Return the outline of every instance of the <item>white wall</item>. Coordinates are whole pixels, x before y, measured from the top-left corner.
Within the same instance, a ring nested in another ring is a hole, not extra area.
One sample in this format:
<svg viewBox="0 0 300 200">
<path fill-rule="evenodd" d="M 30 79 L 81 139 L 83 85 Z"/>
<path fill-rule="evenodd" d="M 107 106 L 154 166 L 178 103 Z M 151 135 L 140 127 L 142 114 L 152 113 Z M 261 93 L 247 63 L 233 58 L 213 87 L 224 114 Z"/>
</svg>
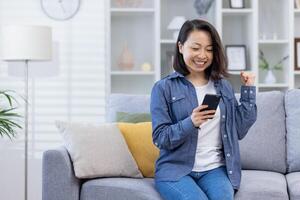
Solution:
<svg viewBox="0 0 300 200">
<path fill-rule="evenodd" d="M 79 12 L 74 18 L 67 21 L 55 21 L 49 18 L 42 12 L 39 0 L 0 0 L 0 25 L 13 24 L 47 25 L 53 27 L 53 39 L 59 44 L 59 66 L 55 66 L 55 74 L 50 77 L 31 78 L 29 84 L 29 101 L 30 105 L 29 134 L 30 139 L 29 150 L 29 200 L 41 200 L 41 158 L 43 150 L 61 145 L 61 140 L 54 125 L 54 121 L 58 119 L 68 121 L 85 121 L 98 123 L 104 121 L 105 112 L 104 108 L 105 102 L 105 16 L 104 1 L 94 0 L 85 1 L 81 0 L 81 6 Z M 11 141 L 0 137 L 0 199 L 11 200 L 19 200 L 24 199 L 24 144 L 23 142 L 24 132 L 20 130 L 18 138 Z M 8 68 L 7 63 L 0 61 L 0 89 L 11 89 L 15 90 L 20 94 L 24 93 L 24 86 L 22 78 L 8 76 Z M 23 115 L 24 107 L 24 103 L 21 99 L 20 111 Z M 50 71 L 46 68 L 41 70 L 41 73 Z"/>
</svg>

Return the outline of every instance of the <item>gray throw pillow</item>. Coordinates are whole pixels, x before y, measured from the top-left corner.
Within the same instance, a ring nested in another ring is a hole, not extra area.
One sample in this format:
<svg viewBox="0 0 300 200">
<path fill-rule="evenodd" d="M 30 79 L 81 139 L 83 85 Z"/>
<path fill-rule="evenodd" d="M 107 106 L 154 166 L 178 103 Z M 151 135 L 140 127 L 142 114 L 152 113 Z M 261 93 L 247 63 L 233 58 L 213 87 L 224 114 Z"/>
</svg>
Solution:
<svg viewBox="0 0 300 200">
<path fill-rule="evenodd" d="M 70 155 L 74 168 L 75 176 L 79 178 L 113 177 L 125 177 L 142 178 L 142 174 L 140 172 L 136 163 L 129 150 L 125 140 L 122 135 L 116 123 L 109 123 L 96 125 L 77 123 L 68 123 L 57 121 L 56 125 L 63 137 L 64 143 Z"/>
</svg>

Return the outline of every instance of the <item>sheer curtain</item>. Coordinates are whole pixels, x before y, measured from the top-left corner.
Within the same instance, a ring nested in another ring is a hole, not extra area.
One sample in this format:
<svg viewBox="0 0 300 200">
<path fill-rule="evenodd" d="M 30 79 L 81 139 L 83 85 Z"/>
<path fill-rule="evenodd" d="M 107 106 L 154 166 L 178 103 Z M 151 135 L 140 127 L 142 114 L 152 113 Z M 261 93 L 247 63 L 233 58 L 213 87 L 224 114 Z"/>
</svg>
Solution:
<svg viewBox="0 0 300 200">
<path fill-rule="evenodd" d="M 28 0 L 24 1 L 16 0 L 0 0 L 0 25 L 13 24 L 46 25 L 52 27 L 53 39 L 58 45 L 58 54 L 59 66 L 55 66 L 55 73 L 51 73 L 47 75 L 46 68 L 42 70 L 41 75 L 35 75 L 29 81 L 29 132 L 30 136 L 29 149 L 29 199 L 34 200 L 41 200 L 41 162 L 42 154 L 44 150 L 56 147 L 61 145 L 61 138 L 54 124 L 55 120 L 72 121 L 80 121 L 96 123 L 104 122 L 105 112 L 105 9 L 105 1 L 92 0 L 86 1 L 81 1 L 81 6 L 79 11 L 74 18 L 66 21 L 55 21 L 48 18 L 41 10 L 40 1 L 34 0 Z M 19 131 L 18 137 L 12 141 L 0 137 L 0 199 L 15 200 L 23 199 L 24 177 L 24 155 L 23 131 Z M 14 76 L 9 76 L 10 72 L 15 65 L 0 61 L 0 90 L 7 89 L 15 90 L 21 96 L 24 92 L 24 85 L 22 77 Z M 18 97 L 20 105 L 19 111 L 22 115 L 24 111 L 22 99 Z M 29 73 L 33 76 L 36 65 Z M 45 69 L 46 74 L 42 75 Z M 40 65 L 41 69 L 43 64 Z"/>
</svg>

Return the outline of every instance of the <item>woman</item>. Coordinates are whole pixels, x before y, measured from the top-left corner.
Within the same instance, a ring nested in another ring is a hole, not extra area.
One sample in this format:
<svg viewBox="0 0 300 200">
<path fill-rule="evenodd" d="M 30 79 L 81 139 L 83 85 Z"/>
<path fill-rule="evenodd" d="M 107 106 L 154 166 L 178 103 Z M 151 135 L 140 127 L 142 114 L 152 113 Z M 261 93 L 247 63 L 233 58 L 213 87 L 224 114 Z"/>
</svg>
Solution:
<svg viewBox="0 0 300 200">
<path fill-rule="evenodd" d="M 151 109 L 153 132 L 153 142 L 160 150 L 160 156 L 156 162 L 155 179 L 156 188 L 163 198 L 167 200 L 183 199 L 188 200 L 234 200 L 234 190 L 239 189 L 241 177 L 241 167 L 238 140 L 244 138 L 248 130 L 256 119 L 257 110 L 255 102 L 256 94 L 254 83 L 255 77 L 252 73 L 241 72 L 241 91 L 240 106 L 235 98 L 233 89 L 229 82 L 224 79 L 227 75 L 227 62 L 219 35 L 213 26 L 205 21 L 198 19 L 184 22 L 178 37 L 173 67 L 175 72 L 154 84 L 151 95 Z M 208 105 L 201 105 L 205 94 L 216 94 L 222 97 L 216 110 L 203 110 Z"/>
</svg>

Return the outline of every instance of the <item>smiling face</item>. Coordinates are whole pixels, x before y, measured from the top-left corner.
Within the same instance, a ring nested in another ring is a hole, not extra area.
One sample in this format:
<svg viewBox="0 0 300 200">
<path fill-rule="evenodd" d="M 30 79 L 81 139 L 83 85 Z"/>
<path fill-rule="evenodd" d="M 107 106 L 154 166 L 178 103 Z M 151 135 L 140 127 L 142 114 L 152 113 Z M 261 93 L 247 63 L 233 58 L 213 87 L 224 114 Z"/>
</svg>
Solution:
<svg viewBox="0 0 300 200">
<path fill-rule="evenodd" d="M 207 69 L 212 64 L 213 58 L 213 49 L 211 37 L 209 33 L 205 31 L 193 30 L 195 31 L 190 32 L 190 33 L 187 39 L 183 44 L 178 43 L 179 51 L 183 56 L 183 58 L 187 68 L 192 75 L 195 74 L 203 74 L 206 68 Z"/>
</svg>

